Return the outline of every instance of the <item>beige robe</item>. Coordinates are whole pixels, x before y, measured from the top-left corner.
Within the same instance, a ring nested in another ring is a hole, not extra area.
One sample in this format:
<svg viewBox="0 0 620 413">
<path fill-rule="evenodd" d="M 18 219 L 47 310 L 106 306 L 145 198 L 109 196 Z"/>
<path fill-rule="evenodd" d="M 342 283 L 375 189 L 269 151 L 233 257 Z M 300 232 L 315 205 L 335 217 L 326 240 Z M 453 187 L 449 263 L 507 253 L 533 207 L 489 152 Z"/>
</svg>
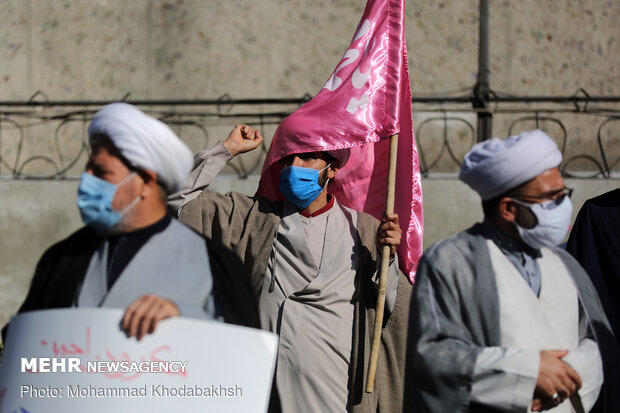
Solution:
<svg viewBox="0 0 620 413">
<path fill-rule="evenodd" d="M 353 321 L 346 333 L 350 333 L 352 338 L 350 362 L 346 383 L 348 394 L 347 408 L 353 412 L 399 412 L 403 410 L 405 355 L 410 299 L 412 288 L 404 274 L 396 269 L 398 276 L 393 279 L 395 293 L 386 311 L 379 358 L 375 391 L 371 393 L 364 392 L 369 360 L 370 344 L 374 322 L 374 310 L 376 299 L 376 271 L 378 258 L 375 243 L 378 221 L 367 214 L 359 213 L 355 226 L 360 240 L 359 259 L 360 265 L 355 281 L 355 294 L 353 300 Z M 179 219 L 204 235 L 216 239 L 237 253 L 244 263 L 249 273 L 256 296 L 260 299 L 266 279 L 270 282 L 267 269 L 276 239 L 276 235 L 281 221 L 284 216 L 282 203 L 232 192 L 224 195 L 205 190 L 212 179 L 226 162 L 222 144 L 196 155 L 196 166 L 183 190 L 169 199 L 171 207 L 180 209 Z M 344 262 L 352 263 L 348 256 Z"/>
<path fill-rule="evenodd" d="M 357 212 L 340 207 L 337 203 L 327 212 L 327 220 L 321 260 L 318 264 L 308 247 L 300 216 L 291 204 L 287 202 L 273 247 L 274 254 L 265 277 L 259 305 L 260 316 L 263 327 L 278 333 L 280 337 L 276 377 L 283 412 L 346 412 L 349 368 L 351 353 L 355 284 L 355 278 L 359 263 L 358 256 L 359 240 L 350 230 L 357 221 Z M 352 261 L 341 257 L 353 257 Z"/>
</svg>

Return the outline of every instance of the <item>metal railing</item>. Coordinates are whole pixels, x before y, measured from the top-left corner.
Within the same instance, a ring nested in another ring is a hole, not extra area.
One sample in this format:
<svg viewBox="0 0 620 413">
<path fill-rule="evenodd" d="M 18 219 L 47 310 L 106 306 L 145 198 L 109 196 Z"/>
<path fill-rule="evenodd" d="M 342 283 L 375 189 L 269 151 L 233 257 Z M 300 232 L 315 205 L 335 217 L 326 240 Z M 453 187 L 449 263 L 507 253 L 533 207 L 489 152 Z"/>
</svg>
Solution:
<svg viewBox="0 0 620 413">
<path fill-rule="evenodd" d="M 489 107 L 475 110 L 475 95 L 445 96 L 414 96 L 414 129 L 418 145 L 421 172 L 425 177 L 442 176 L 456 173 L 464 155 L 477 140 L 476 117 L 481 110 L 492 113 L 494 136 L 505 137 L 522 130 L 541 128 L 547 131 L 557 142 L 564 155 L 561 168 L 565 176 L 606 178 L 619 176 L 620 163 L 620 97 L 591 96 L 582 89 L 572 96 L 509 96 L 489 91 Z M 95 112 L 109 101 L 51 101 L 42 92 L 38 92 L 27 102 L 0 102 L 0 179 L 76 179 L 80 175 L 88 154 L 87 127 Z M 167 123 L 196 151 L 215 144 L 218 139 L 223 139 L 234 124 L 242 122 L 258 127 L 267 139 L 259 152 L 244 155 L 229 164 L 227 173 L 243 178 L 259 172 L 273 132 L 282 119 L 311 98 L 309 94 L 299 98 L 277 99 L 233 99 L 227 95 L 211 100 L 126 100 Z"/>
</svg>

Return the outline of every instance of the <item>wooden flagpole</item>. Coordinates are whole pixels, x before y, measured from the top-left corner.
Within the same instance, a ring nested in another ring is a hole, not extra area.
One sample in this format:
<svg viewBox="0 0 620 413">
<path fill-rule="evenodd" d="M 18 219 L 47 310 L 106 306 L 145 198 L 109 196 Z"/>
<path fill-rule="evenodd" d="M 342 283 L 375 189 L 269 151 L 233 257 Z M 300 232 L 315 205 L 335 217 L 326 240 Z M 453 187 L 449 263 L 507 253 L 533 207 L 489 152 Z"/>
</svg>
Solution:
<svg viewBox="0 0 620 413">
<path fill-rule="evenodd" d="M 375 379 L 379 353 L 383 320 L 388 273 L 390 254 L 390 246 L 383 246 L 381 252 L 381 260 L 379 284 L 379 289 L 376 306 L 375 323 L 372 342 L 366 388 L 366 393 L 372 393 L 374 389 Z M 394 210 L 395 178 L 396 174 L 396 164 L 398 141 L 398 134 L 394 134 L 390 139 L 389 158 L 386 209 L 386 214 L 392 214 Z"/>
</svg>

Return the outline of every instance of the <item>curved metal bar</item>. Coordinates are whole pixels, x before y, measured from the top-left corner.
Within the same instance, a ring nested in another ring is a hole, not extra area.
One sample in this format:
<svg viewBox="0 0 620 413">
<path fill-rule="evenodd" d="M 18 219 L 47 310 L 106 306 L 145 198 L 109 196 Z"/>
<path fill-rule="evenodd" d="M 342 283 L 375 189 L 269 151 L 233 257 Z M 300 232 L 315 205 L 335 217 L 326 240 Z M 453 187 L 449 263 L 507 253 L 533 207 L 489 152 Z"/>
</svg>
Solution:
<svg viewBox="0 0 620 413">
<path fill-rule="evenodd" d="M 442 157 L 445 151 L 447 151 L 450 157 L 458 167 L 463 161 L 457 157 L 452 148 L 448 138 L 448 121 L 455 121 L 463 123 L 468 127 L 471 133 L 472 140 L 470 146 L 474 144 L 476 135 L 474 126 L 467 120 L 463 118 L 451 116 L 448 116 L 444 114 L 440 117 L 430 117 L 421 122 L 417 129 L 417 138 L 419 146 L 420 164 L 421 173 L 423 176 L 427 176 L 431 169 L 436 166 L 439 161 Z M 421 142 L 423 138 L 422 129 L 426 124 L 438 121 L 442 121 L 443 125 L 442 136 L 442 146 L 436 158 L 428 165 L 426 161 L 426 157 Z"/>
<path fill-rule="evenodd" d="M 446 146 L 442 144 L 440 151 L 437 157 L 432 161 L 430 165 L 427 164 L 426 157 L 421 143 L 424 136 L 421 131 L 426 124 L 432 122 L 432 121 L 443 120 L 443 117 L 434 117 L 425 119 L 418 127 L 418 143 L 420 155 L 420 171 L 423 177 L 427 177 L 429 172 L 439 161 L 442 156 Z"/>
<path fill-rule="evenodd" d="M 580 112 L 585 112 L 587 109 L 590 100 L 590 96 L 587 91 L 583 88 L 581 87 L 576 91 L 572 97 L 573 99 L 573 103 L 575 106 L 577 111 Z M 581 93 L 585 99 L 585 104 L 583 108 L 580 108 L 579 103 L 577 99 Z"/>
<path fill-rule="evenodd" d="M 29 158 L 22 164 L 17 172 L 17 177 L 31 179 L 50 179 L 60 177 L 60 171 L 58 167 L 54 161 L 50 157 L 44 156 L 33 156 Z M 55 174 L 45 175 L 30 175 L 22 173 L 22 171 L 26 165 L 37 160 L 43 160 L 52 165 L 56 170 Z"/>
<path fill-rule="evenodd" d="M 17 122 L 11 119 L 7 118 L 1 118 L 1 122 L 7 122 L 15 126 L 15 127 L 19 132 L 20 135 L 17 147 L 17 151 L 15 159 L 15 164 L 12 166 L 7 163 L 4 159 L 0 151 L 0 162 L 6 166 L 11 172 L 12 176 L 16 177 L 22 146 L 23 148 L 24 136 L 24 128 Z M 0 132 L 2 129 L 0 123 Z M 1 134 L 0 137 L 1 140 Z"/>
<path fill-rule="evenodd" d="M 471 142 L 469 146 L 471 147 L 475 144 L 475 140 L 476 134 L 474 126 L 470 122 L 463 118 L 454 117 L 446 118 L 445 131 L 447 136 L 447 128 L 448 130 L 447 120 L 458 121 L 466 124 L 469 128 L 471 132 L 471 136 L 472 138 Z M 445 142 L 447 150 L 454 162 L 459 166 L 463 163 L 463 159 L 457 158 L 453 152 L 450 143 L 446 138 Z"/>
<path fill-rule="evenodd" d="M 534 120 L 536 123 L 536 127 L 539 128 L 540 121 L 547 121 L 555 123 L 561 127 L 563 134 L 562 138 L 561 151 L 563 155 L 566 147 L 567 138 L 568 134 L 565 126 L 559 119 L 548 116 L 539 116 L 539 112 L 536 112 L 535 116 L 528 116 L 519 118 L 513 121 L 510 125 L 508 131 L 508 137 L 513 135 L 512 129 L 517 123 Z"/>
<path fill-rule="evenodd" d="M 611 171 L 614 166 L 620 161 L 620 156 L 615 160 L 611 167 L 606 156 L 605 151 L 603 146 L 601 133 L 604 126 L 608 123 L 620 120 L 620 116 L 612 116 L 614 117 L 609 117 L 604 121 L 600 125 L 597 132 L 597 138 L 598 144 L 606 173 L 605 172 L 605 177 L 609 178 L 611 175 Z"/>
<path fill-rule="evenodd" d="M 263 141 L 260 148 L 260 151 L 261 155 L 258 159 L 254 166 L 250 169 L 250 173 L 254 173 L 260 167 L 262 167 L 262 162 L 261 164 L 260 160 L 263 159 L 263 163 L 267 153 L 267 149 L 264 139 Z M 259 122 L 261 135 L 264 137 L 265 135 L 265 121 L 264 116 L 259 116 Z"/>
<path fill-rule="evenodd" d="M 205 126 L 204 125 L 192 120 L 173 120 L 165 122 L 170 125 L 187 126 L 192 126 L 197 128 L 203 133 L 204 137 L 204 143 L 203 147 L 207 148 L 206 147 L 208 144 L 209 138 L 209 134 Z M 160 120 L 162 120 L 161 117 Z M 179 135 L 181 135 L 180 132 Z"/>
<path fill-rule="evenodd" d="M 592 156 L 585 154 L 580 155 L 576 155 L 571 157 L 564 162 L 560 170 L 564 176 L 571 178 L 594 178 L 600 175 L 605 177 L 605 171 L 601 164 Z M 580 159 L 584 159 L 589 161 L 593 163 L 597 167 L 598 171 L 591 175 L 587 175 L 576 173 L 572 173 L 566 169 L 568 169 L 568 165 L 575 161 Z"/>
<path fill-rule="evenodd" d="M 40 90 L 37 90 L 28 100 L 27 104 L 39 103 L 34 101 L 34 99 L 39 96 L 43 97 L 44 101 L 43 102 L 42 101 L 43 105 L 48 105 L 49 101 L 49 99 L 46 93 Z"/>
<path fill-rule="evenodd" d="M 222 113 L 222 106 L 223 104 L 228 103 L 227 108 L 225 111 L 227 113 L 231 111 L 233 106 L 234 106 L 234 103 L 230 103 L 232 102 L 230 95 L 226 93 L 218 98 L 217 113 L 220 114 Z"/>
<path fill-rule="evenodd" d="M 69 164 L 65 166 L 64 160 L 60 143 L 59 139 L 59 133 L 63 126 L 67 125 L 71 122 L 81 122 L 82 125 L 86 124 L 85 123 L 84 119 L 80 119 L 66 118 L 56 127 L 54 134 L 54 138 L 56 150 L 60 165 L 59 175 L 64 176 L 67 171 L 75 165 L 83 152 L 88 150 L 88 146 L 84 139 L 85 134 L 82 134 L 81 143 L 80 148 L 77 153 L 72 159 Z M 83 126 L 82 131 L 85 128 Z"/>
</svg>

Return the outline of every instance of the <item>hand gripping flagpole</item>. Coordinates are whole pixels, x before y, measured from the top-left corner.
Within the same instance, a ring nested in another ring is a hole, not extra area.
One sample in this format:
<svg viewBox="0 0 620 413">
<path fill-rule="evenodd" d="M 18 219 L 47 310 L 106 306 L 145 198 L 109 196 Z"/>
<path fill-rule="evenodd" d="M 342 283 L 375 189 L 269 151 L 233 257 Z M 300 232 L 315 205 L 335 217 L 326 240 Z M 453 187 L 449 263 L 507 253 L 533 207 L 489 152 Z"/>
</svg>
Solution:
<svg viewBox="0 0 620 413">
<path fill-rule="evenodd" d="M 379 284 L 379 290 L 377 300 L 375 316 L 375 323 L 371 348 L 369 368 L 366 386 L 366 393 L 372 393 L 374 389 L 375 379 L 379 353 L 384 312 L 390 254 L 390 245 L 384 245 L 381 251 L 381 260 Z M 392 214 L 394 209 L 396 164 L 398 141 L 398 134 L 394 134 L 390 139 L 389 164 L 388 173 L 386 209 L 386 214 Z"/>
</svg>

